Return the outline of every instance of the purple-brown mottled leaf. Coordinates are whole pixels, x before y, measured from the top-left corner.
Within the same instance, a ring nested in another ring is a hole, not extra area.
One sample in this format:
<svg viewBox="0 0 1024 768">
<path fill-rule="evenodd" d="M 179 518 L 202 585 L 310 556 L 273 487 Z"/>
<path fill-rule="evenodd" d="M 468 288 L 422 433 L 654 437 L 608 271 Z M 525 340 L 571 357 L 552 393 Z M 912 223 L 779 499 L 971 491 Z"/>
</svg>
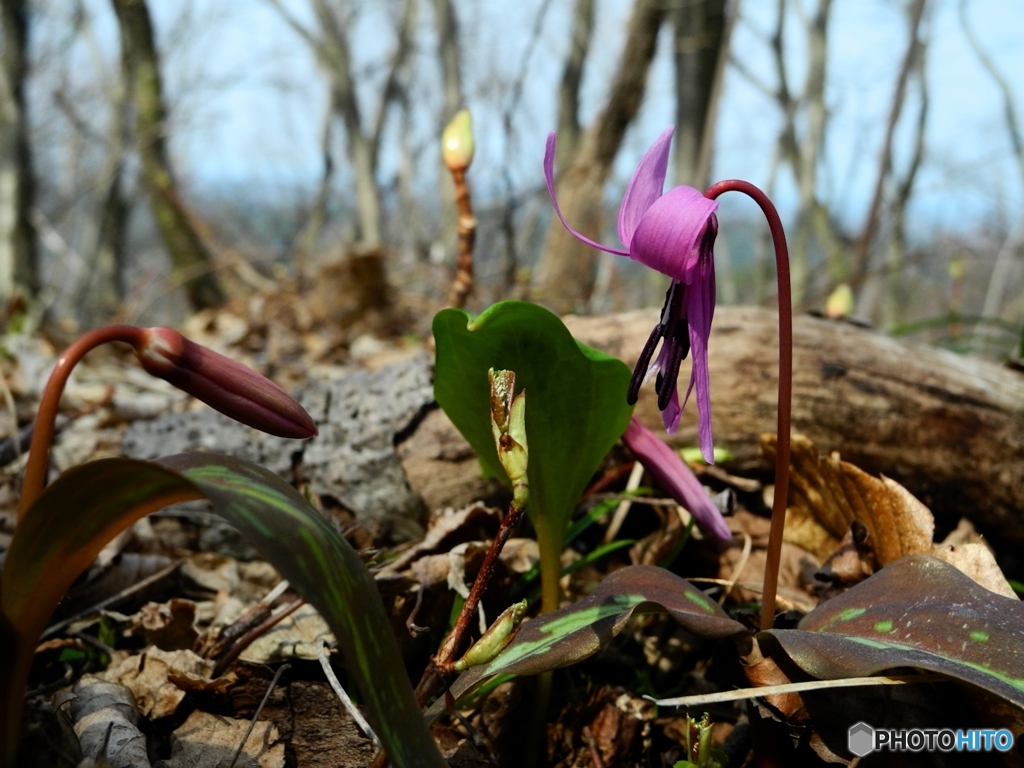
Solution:
<svg viewBox="0 0 1024 768">
<path fill-rule="evenodd" d="M 610 573 L 590 595 L 570 605 L 525 622 L 511 643 L 490 663 L 469 669 L 455 681 L 451 693 L 458 698 L 486 679 L 499 674 L 531 675 L 576 663 L 592 655 L 609 643 L 624 627 L 634 613 L 666 612 L 690 632 L 709 639 L 729 637 L 745 631 L 743 625 L 729 617 L 716 603 L 683 579 L 663 568 L 637 564 Z M 443 707 L 435 706 L 430 712 L 434 716 Z"/>
<path fill-rule="evenodd" d="M 154 510 L 179 501 L 202 498 L 202 492 L 189 481 L 153 464 L 125 459 L 106 459 L 70 469 L 42 493 L 18 524 L 9 547 L 0 586 L 0 692 L 0 726 L 5 748 L 0 755 L 10 765 L 18 742 L 17 736 L 23 697 L 36 645 L 48 619 L 71 584 L 92 562 L 103 546 L 135 521 Z"/>
<path fill-rule="evenodd" d="M 910 555 L 894 562 L 870 578 L 818 607 L 803 619 L 796 630 L 772 630 L 758 635 L 759 641 L 771 636 L 794 662 L 815 678 L 830 679 L 873 675 L 887 669 L 909 667 L 940 673 L 973 684 L 1024 708 L 1024 603 L 986 590 L 951 565 L 927 555 Z"/>
<path fill-rule="evenodd" d="M 322 615 L 336 635 L 350 674 L 355 678 L 369 713 L 370 723 L 381 740 L 393 765 L 442 768 L 446 766 L 416 704 L 399 648 L 375 582 L 352 547 L 303 496 L 274 473 L 241 459 L 214 454 L 188 453 L 161 459 L 160 463 L 179 472 L 200 487 L 220 515 L 229 521 Z"/>
<path fill-rule="evenodd" d="M 0 718 L 7 749 L 0 756 L 10 765 L 17 740 L 17 721 L 34 649 L 46 622 L 64 592 L 109 540 L 145 514 L 174 502 L 205 497 L 321 612 L 339 640 L 349 669 L 369 709 L 371 721 L 394 765 L 436 768 L 446 766 L 416 705 L 395 638 L 374 581 L 350 546 L 300 494 L 273 473 L 242 460 L 211 454 L 187 454 L 165 459 L 161 464 L 121 458 L 97 461 L 71 469 L 45 490 L 20 522 L 12 539 L 0 584 Z"/>
</svg>

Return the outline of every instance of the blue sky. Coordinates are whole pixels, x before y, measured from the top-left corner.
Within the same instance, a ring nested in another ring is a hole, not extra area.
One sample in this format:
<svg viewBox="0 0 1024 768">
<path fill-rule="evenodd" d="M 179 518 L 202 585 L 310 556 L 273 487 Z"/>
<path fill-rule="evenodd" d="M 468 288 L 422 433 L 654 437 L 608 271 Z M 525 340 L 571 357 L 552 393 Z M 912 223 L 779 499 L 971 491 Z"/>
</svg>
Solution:
<svg viewBox="0 0 1024 768">
<path fill-rule="evenodd" d="M 263 0 L 161 0 L 151 3 L 161 43 L 169 53 L 164 72 L 177 126 L 172 145 L 177 167 L 189 184 L 239 183 L 255 187 L 305 187 L 320 174 L 320 144 L 327 86 L 308 48 Z M 927 55 L 931 103 L 927 153 L 913 210 L 922 226 L 951 226 L 981 217 L 1014 215 L 1023 206 L 1020 174 L 1011 159 L 998 91 L 978 63 L 960 31 L 956 0 L 930 0 L 931 46 Z M 833 210 L 854 225 L 862 218 L 870 192 L 896 70 L 905 46 L 904 18 L 897 0 L 833 0 L 827 100 L 831 119 L 822 184 Z M 472 179 L 482 189 L 495 188 L 507 153 L 500 129 L 502 94 L 516 73 L 541 1 L 458 3 L 466 50 L 465 84 L 479 142 Z M 516 140 L 508 155 L 516 184 L 539 184 L 544 135 L 555 123 L 555 87 L 566 48 L 572 0 L 552 0 L 527 71 L 527 83 L 516 119 Z M 725 87 L 713 174 L 716 178 L 739 177 L 764 184 L 779 120 L 775 106 L 731 69 Z M 972 26 L 1012 85 L 1020 108 L 1024 108 L 1024 3 L 1019 0 L 970 0 Z M 609 195 L 624 185 L 643 150 L 672 119 L 674 106 L 668 35 L 663 34 L 642 113 L 627 135 Z M 595 40 L 583 87 L 583 118 L 587 121 L 600 106 L 623 41 L 630 0 L 599 0 Z M 775 3 L 768 0 L 742 0 L 744 19 L 735 36 L 735 50 L 753 69 L 771 73 L 767 49 L 751 30 L 771 28 Z M 354 37 L 358 66 L 370 65 L 389 50 L 391 40 L 381 3 L 359 18 Z M 97 35 L 116 54 L 116 34 L 107 4 L 94 1 Z M 433 63 L 429 8 L 421 10 L 421 64 L 430 79 Z M 432 125 L 426 118 L 414 130 L 413 141 L 433 157 Z M 801 83 L 802 40 L 793 34 L 790 60 L 794 83 Z M 793 193 L 783 177 L 776 192 L 785 212 Z M 383 174 L 393 171 L 398 153 L 384 150 Z M 895 161 L 905 158 L 908 130 L 904 125 Z M 308 17 L 303 0 L 288 0 L 298 17 Z M 364 82 L 363 96 L 372 102 L 374 80 Z M 387 136 L 391 146 L 399 139 L 394 125 Z M 436 94 L 424 92 L 425 97 L 435 110 Z"/>
</svg>

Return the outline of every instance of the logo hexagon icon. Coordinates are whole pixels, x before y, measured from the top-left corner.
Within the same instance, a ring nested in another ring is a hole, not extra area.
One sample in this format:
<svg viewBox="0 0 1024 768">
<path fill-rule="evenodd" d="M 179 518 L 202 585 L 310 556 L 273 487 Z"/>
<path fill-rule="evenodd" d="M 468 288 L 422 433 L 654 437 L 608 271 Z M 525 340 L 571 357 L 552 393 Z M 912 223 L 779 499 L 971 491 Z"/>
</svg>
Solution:
<svg viewBox="0 0 1024 768">
<path fill-rule="evenodd" d="M 873 727 L 863 722 L 858 722 L 849 728 L 848 733 L 848 748 L 851 753 L 858 757 L 863 757 L 874 751 L 874 731 Z"/>
</svg>

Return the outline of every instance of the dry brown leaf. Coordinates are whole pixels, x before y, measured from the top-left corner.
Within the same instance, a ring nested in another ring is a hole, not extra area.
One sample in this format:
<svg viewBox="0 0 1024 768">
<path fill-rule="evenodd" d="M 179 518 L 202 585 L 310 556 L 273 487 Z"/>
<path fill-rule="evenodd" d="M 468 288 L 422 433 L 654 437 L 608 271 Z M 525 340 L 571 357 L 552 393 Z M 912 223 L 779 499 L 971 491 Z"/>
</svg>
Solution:
<svg viewBox="0 0 1024 768">
<path fill-rule="evenodd" d="M 83 757 L 98 760 L 105 758 L 105 763 L 112 768 L 149 768 L 146 739 L 138 728 L 140 717 L 131 693 L 125 686 L 105 681 L 91 675 L 85 675 L 75 686 L 70 697 L 70 713 L 82 752 Z"/>
<path fill-rule="evenodd" d="M 244 738 L 250 722 L 216 715 L 196 710 L 189 717 L 184 724 L 175 731 L 171 758 L 157 764 L 158 768 L 222 768 L 230 763 L 232 756 Z M 236 763 L 236 768 L 283 768 L 285 764 L 285 750 L 276 727 L 268 722 L 257 722 L 247 739 Z"/>
<path fill-rule="evenodd" d="M 196 615 L 196 604 L 190 600 L 179 598 L 173 598 L 169 601 L 162 604 L 151 602 L 143 606 L 140 611 L 131 617 L 125 631 L 125 635 L 142 637 L 148 644 L 167 651 L 191 649 L 199 635 L 194 626 Z"/>
<path fill-rule="evenodd" d="M 432 516 L 424 539 L 408 549 L 382 569 L 388 571 L 400 571 L 424 554 L 441 550 L 447 539 L 464 532 L 461 541 L 478 538 L 478 528 L 483 526 L 492 531 L 496 529 L 502 518 L 502 511 L 479 503 L 475 503 L 458 511 L 448 508 Z M 460 542 L 453 540 L 452 544 Z"/>
<path fill-rule="evenodd" d="M 317 659 L 321 640 L 333 641 L 333 636 L 327 623 L 311 605 L 305 604 L 254 641 L 240 656 L 242 660 L 259 664 L 296 658 L 311 660 Z"/>
<path fill-rule="evenodd" d="M 199 586 L 212 592 L 224 591 L 230 594 L 234 593 L 241 580 L 238 561 L 232 558 L 210 552 L 200 552 L 190 556 L 182 566 L 181 573 Z"/>
<path fill-rule="evenodd" d="M 944 544 L 933 544 L 934 519 L 929 509 L 900 484 L 886 477 L 874 478 L 851 464 L 841 461 L 837 453 L 822 458 L 809 438 L 794 434 L 792 441 L 790 505 L 787 511 L 786 541 L 799 544 L 828 559 L 828 567 L 841 583 L 851 584 L 901 557 L 912 554 L 931 554 L 955 566 L 986 589 L 1008 597 L 1016 596 L 989 550 L 965 520 Z M 775 454 L 775 435 L 762 435 L 761 452 L 771 460 Z M 855 520 L 867 529 L 867 540 L 855 542 L 849 533 Z"/>
<path fill-rule="evenodd" d="M 797 509 L 792 513 L 799 524 L 793 533 L 799 544 L 808 547 L 820 557 L 827 558 L 838 546 L 855 520 L 863 523 L 868 533 L 867 545 L 873 552 L 880 567 L 909 554 L 930 553 L 934 531 L 934 520 L 929 510 L 902 486 L 887 478 L 876 478 L 839 458 L 837 453 L 821 457 L 813 443 L 803 435 L 793 435 L 789 507 Z M 775 435 L 763 435 L 761 445 L 763 454 L 773 461 L 775 453 Z M 786 540 L 791 540 L 788 529 Z"/>
<path fill-rule="evenodd" d="M 953 545 L 943 543 L 933 545 L 932 554 L 957 568 L 980 585 L 993 592 L 1014 599 L 1019 599 L 996 562 L 991 550 L 983 543 L 975 542 Z"/>
<path fill-rule="evenodd" d="M 110 666 L 101 677 L 107 681 L 120 683 L 128 688 L 134 696 L 138 710 L 151 719 L 156 719 L 173 714 L 186 693 L 172 682 L 169 677 L 194 677 L 208 680 L 215 662 L 203 659 L 189 650 L 167 652 L 151 646 L 141 654 L 130 656 Z"/>
</svg>

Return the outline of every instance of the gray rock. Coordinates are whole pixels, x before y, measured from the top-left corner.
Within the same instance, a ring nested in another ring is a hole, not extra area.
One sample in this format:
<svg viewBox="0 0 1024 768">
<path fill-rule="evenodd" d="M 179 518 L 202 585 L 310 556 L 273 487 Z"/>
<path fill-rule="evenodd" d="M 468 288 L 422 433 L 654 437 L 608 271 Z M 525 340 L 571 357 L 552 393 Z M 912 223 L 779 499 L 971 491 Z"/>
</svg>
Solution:
<svg viewBox="0 0 1024 768">
<path fill-rule="evenodd" d="M 318 495 L 332 497 L 366 525 L 400 540 L 422 537 L 423 504 L 410 489 L 394 447 L 399 438 L 411 430 L 433 405 L 432 373 L 426 355 L 372 372 L 359 370 L 334 381 L 311 381 L 296 397 L 316 421 L 321 434 L 304 442 L 274 437 L 246 427 L 208 408 L 131 424 L 122 442 L 123 455 L 146 460 L 196 450 L 222 453 L 253 461 L 291 480 L 298 468 Z"/>
</svg>

